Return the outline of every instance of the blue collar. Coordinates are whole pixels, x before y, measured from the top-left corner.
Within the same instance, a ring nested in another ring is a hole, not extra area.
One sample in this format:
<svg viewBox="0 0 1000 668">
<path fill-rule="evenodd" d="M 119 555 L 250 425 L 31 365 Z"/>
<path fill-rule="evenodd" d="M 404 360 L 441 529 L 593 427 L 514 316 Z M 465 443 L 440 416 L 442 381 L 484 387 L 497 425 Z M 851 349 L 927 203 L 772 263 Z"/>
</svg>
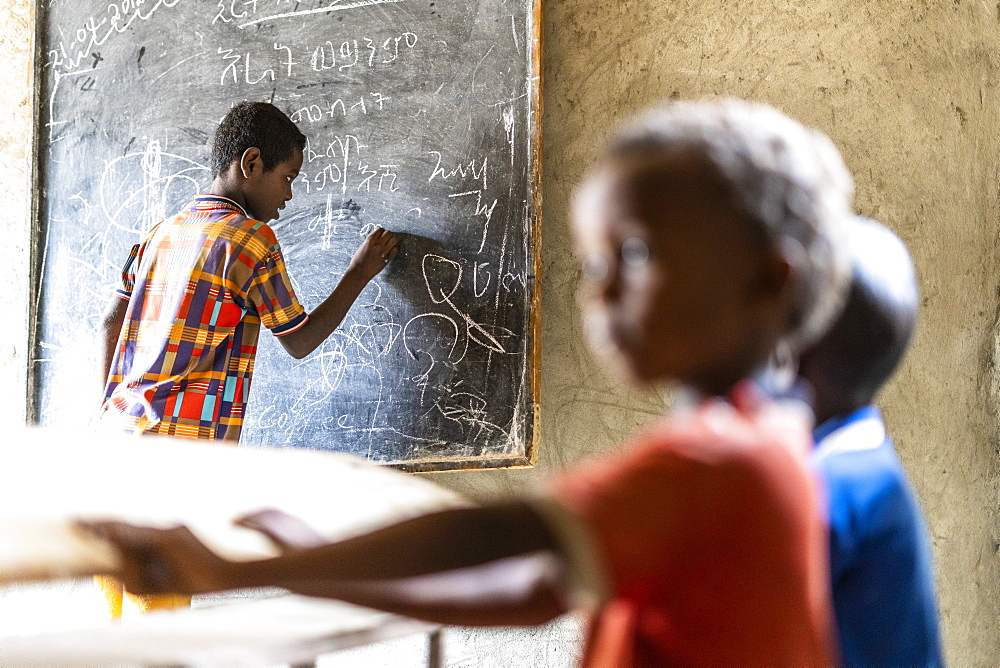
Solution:
<svg viewBox="0 0 1000 668">
<path fill-rule="evenodd" d="M 858 409 L 851 413 L 845 416 L 836 416 L 829 419 L 814 429 L 813 434 L 814 443 L 818 446 L 823 440 L 835 431 L 848 425 L 868 419 L 877 419 L 880 423 L 883 421 L 882 416 L 878 408 L 873 405 L 868 405 Z"/>
</svg>

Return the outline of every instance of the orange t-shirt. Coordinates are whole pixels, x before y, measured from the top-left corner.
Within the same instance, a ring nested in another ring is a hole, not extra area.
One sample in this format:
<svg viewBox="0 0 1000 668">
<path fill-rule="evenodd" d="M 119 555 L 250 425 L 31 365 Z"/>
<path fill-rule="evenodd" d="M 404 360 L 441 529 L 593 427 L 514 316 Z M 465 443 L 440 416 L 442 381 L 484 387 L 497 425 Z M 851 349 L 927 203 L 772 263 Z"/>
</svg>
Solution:
<svg viewBox="0 0 1000 668">
<path fill-rule="evenodd" d="M 748 382 L 735 390 L 730 403 L 717 398 L 705 402 L 684 416 L 664 421 L 620 454 L 566 475 L 555 484 L 554 499 L 585 528 L 602 566 L 609 599 L 594 616 L 585 653 L 583 666 L 725 665 L 813 666 L 834 664 L 834 625 L 829 593 L 826 540 L 815 498 L 815 483 L 805 459 L 811 442 L 808 421 L 803 413 L 765 399 Z"/>
</svg>

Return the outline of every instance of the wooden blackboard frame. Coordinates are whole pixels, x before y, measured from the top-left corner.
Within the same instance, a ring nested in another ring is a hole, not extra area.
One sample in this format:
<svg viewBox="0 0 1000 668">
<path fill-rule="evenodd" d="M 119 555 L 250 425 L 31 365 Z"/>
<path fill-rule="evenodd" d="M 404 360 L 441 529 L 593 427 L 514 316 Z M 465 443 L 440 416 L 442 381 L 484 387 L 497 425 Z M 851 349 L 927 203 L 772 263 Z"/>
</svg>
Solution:
<svg viewBox="0 0 1000 668">
<path fill-rule="evenodd" d="M 38 425 L 40 418 L 39 397 L 40 393 L 39 368 L 36 352 L 39 348 L 41 328 L 39 302 L 41 295 L 41 282 L 45 248 L 44 224 L 41 219 L 42 194 L 45 188 L 44 173 L 40 157 L 43 146 L 42 120 L 44 52 L 44 30 L 46 14 L 46 3 L 40 0 L 34 4 L 32 19 L 32 62 L 30 87 L 32 92 L 32 123 L 30 180 L 29 184 L 30 200 L 29 289 L 27 377 L 27 394 L 26 415 L 28 425 Z"/>
<path fill-rule="evenodd" d="M 454 458 L 443 457 L 414 460 L 389 465 L 408 472 L 431 472 L 532 467 L 537 461 L 540 434 L 541 354 L 541 295 L 542 146 L 542 120 L 543 62 L 542 32 L 543 0 L 528 0 L 531 43 L 528 125 L 529 201 L 527 216 L 533 248 L 530 298 L 528 299 L 530 340 L 527 357 L 531 414 L 530 437 L 524 442 L 524 451 L 515 456 Z M 41 388 L 38 350 L 41 342 L 41 320 L 40 301 L 42 297 L 47 230 L 42 211 L 46 188 L 46 176 L 41 156 L 45 149 L 44 114 L 44 69 L 46 46 L 47 3 L 40 1 L 35 4 L 33 16 L 33 61 L 31 86 L 33 93 L 33 128 L 30 178 L 31 198 L 30 286 L 29 299 L 29 334 L 27 364 L 27 414 L 29 423 L 39 423 L 41 406 L 40 397 Z"/>
</svg>

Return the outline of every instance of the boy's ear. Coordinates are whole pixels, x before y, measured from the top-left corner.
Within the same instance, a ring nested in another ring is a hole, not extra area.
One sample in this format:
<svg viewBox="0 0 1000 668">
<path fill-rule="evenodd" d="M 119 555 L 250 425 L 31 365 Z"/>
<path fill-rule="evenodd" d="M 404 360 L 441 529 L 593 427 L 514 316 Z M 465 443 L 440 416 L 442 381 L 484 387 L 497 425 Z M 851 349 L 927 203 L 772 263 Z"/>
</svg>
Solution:
<svg viewBox="0 0 1000 668">
<path fill-rule="evenodd" d="M 263 172 L 263 163 L 259 149 L 255 147 L 249 147 L 244 152 L 240 159 L 240 170 L 244 179 L 249 179 L 254 173 Z"/>
<path fill-rule="evenodd" d="M 791 238 L 785 238 L 777 247 L 767 254 L 762 269 L 759 286 L 762 293 L 778 297 L 790 297 L 792 285 L 799 274 L 806 259 L 804 247 L 796 240 Z"/>
</svg>

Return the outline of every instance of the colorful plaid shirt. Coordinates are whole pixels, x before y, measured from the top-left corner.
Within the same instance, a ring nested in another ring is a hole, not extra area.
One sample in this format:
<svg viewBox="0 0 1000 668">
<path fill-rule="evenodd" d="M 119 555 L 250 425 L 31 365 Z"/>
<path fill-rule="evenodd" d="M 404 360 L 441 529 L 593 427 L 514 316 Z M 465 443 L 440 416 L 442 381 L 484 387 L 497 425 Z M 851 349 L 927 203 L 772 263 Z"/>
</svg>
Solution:
<svg viewBox="0 0 1000 668">
<path fill-rule="evenodd" d="M 232 200 L 213 195 L 200 195 L 180 213 L 153 226 L 142 243 L 134 246 L 122 273 L 122 286 L 117 293 L 129 302 L 105 394 L 101 420 L 106 425 L 134 433 L 156 433 L 188 438 L 238 440 L 253 370 L 261 322 L 278 337 L 300 329 L 309 319 L 291 287 L 277 239 L 268 225 L 253 219 Z"/>
</svg>

